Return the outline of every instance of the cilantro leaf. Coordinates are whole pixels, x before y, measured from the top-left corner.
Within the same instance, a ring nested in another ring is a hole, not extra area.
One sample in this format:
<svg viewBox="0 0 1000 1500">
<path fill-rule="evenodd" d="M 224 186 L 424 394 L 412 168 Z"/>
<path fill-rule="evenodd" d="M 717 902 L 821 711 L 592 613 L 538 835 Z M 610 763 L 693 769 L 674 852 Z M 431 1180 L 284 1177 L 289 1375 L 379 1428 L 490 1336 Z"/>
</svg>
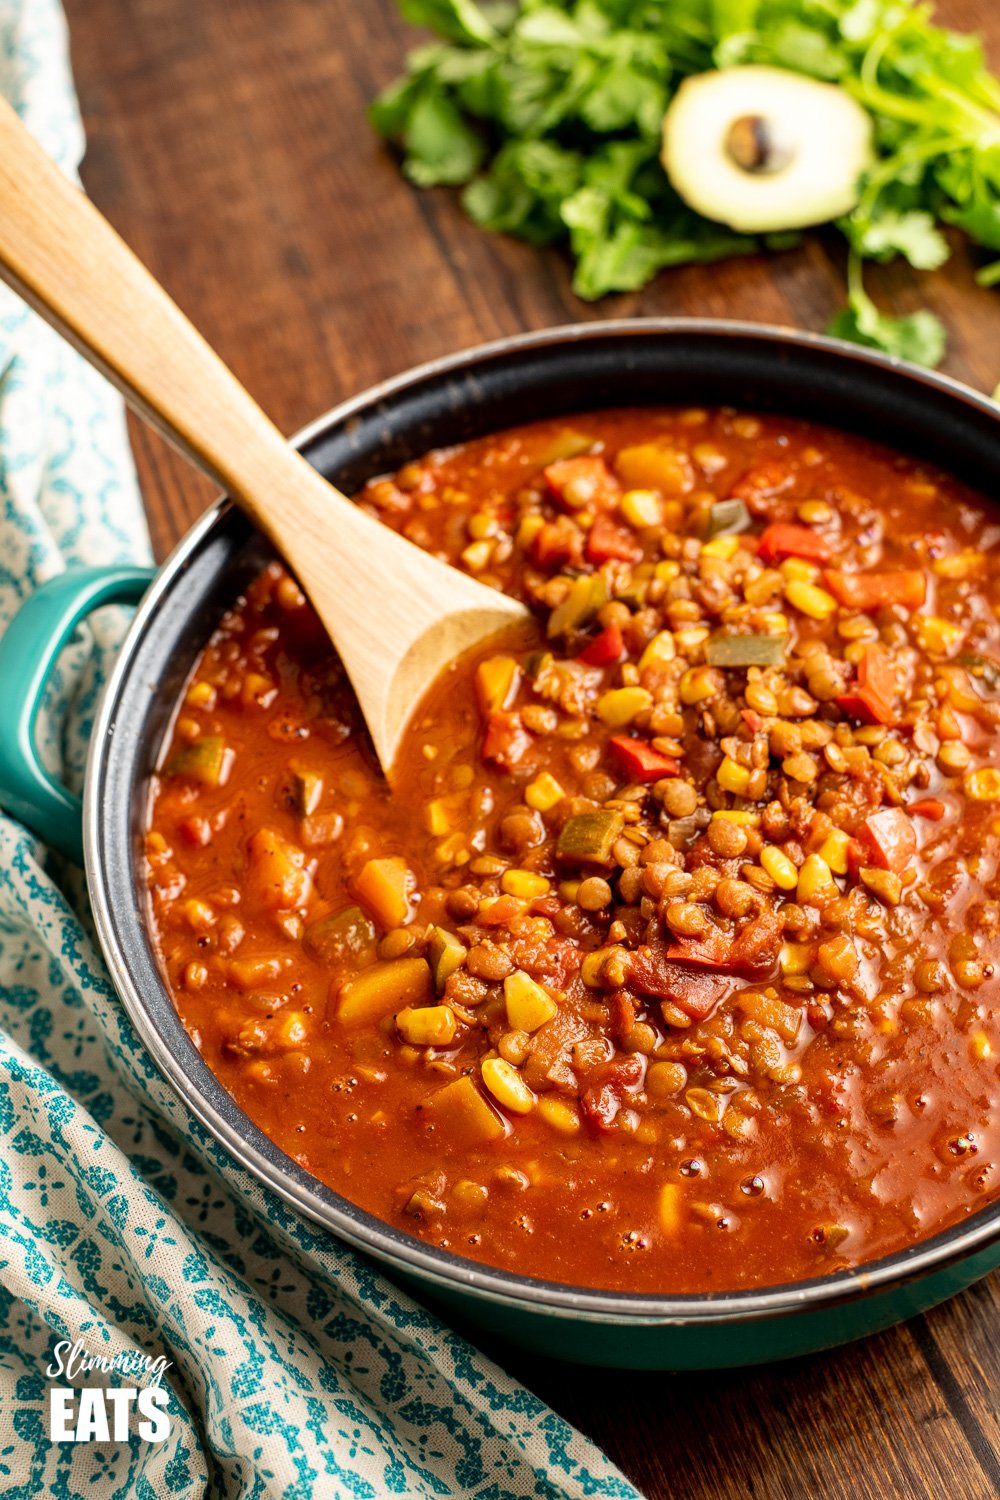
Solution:
<svg viewBox="0 0 1000 1500">
<path fill-rule="evenodd" d="M 850 217 L 840 223 L 853 249 L 860 255 L 883 261 L 901 253 L 917 269 L 935 269 L 948 259 L 949 246 L 929 211 L 913 209 L 902 211 L 889 208 L 871 218 L 859 220 Z"/>
<path fill-rule="evenodd" d="M 890 355 L 933 368 L 939 364 L 944 355 L 946 336 L 941 320 L 927 309 L 906 316 L 894 317 L 880 312 L 863 287 L 860 258 L 852 254 L 848 269 L 849 293 L 848 307 L 834 317 L 826 329 L 829 334 L 869 347 L 877 348 Z"/>
</svg>

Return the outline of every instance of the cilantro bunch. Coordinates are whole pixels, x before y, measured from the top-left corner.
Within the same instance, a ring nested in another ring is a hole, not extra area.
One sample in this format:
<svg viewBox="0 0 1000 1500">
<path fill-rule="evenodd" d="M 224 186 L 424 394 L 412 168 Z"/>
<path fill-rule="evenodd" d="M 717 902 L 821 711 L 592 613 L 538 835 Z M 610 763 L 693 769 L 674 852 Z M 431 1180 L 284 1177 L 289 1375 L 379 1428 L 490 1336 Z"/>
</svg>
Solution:
<svg viewBox="0 0 1000 1500">
<path fill-rule="evenodd" d="M 403 145 L 405 173 L 418 185 L 461 184 L 464 209 L 477 224 L 541 245 L 566 241 L 575 260 L 574 289 L 585 300 L 640 288 L 664 267 L 790 245 L 798 235 L 747 237 L 693 213 L 674 192 L 659 161 L 662 117 L 676 88 L 687 75 L 744 63 L 766 63 L 841 85 L 872 112 L 878 160 L 863 180 L 858 206 L 837 224 L 849 245 L 848 305 L 831 324 L 832 333 L 934 366 L 944 351 L 944 328 L 929 310 L 896 319 L 879 312 L 863 287 L 861 262 L 902 256 L 919 269 L 937 268 L 950 253 L 941 224 L 955 225 L 1000 257 L 1000 82 L 987 71 L 979 39 L 934 26 L 919 0 L 519 0 L 398 0 L 404 17 L 441 38 L 412 52 L 405 76 L 383 93 L 370 111 L 377 130 Z M 1000 282 L 1000 258 L 977 273 L 984 287 Z"/>
</svg>

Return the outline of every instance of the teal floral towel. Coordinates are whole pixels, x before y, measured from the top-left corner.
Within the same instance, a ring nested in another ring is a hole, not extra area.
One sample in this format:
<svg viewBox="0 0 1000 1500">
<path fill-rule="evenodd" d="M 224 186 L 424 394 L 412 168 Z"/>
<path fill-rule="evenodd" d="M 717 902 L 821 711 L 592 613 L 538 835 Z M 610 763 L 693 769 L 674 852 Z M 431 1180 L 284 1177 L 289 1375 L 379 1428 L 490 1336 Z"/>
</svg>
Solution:
<svg viewBox="0 0 1000 1500">
<path fill-rule="evenodd" d="M 522 1500 L 526 1497 L 634 1496 L 636 1492 L 593 1445 L 358 1258 L 268 1195 L 220 1151 L 159 1080 L 124 1018 L 87 929 L 79 877 L 52 882 L 38 845 L 13 821 L 0 815 L 0 1492 L 9 1500 L 74 1497 L 261 1496 L 369 1500 L 396 1495 Z M 119 404 L 105 385 L 6 290 L 0 288 L 0 630 L 32 587 L 69 564 L 147 559 L 149 553 Z M 71 172 L 81 156 L 82 137 L 67 71 L 63 22 L 55 0 L 0 0 L 0 86 L 50 152 Z M 118 613 L 98 615 L 76 660 L 64 662 L 43 744 L 52 766 L 79 785 L 97 686 L 123 625 Z M 52 1387 L 149 1385 L 128 1372 L 142 1359 L 161 1362 L 164 1409 L 141 1437 L 135 1418 L 118 1441 L 104 1404 L 49 1410 Z M 115 1362 L 107 1374 L 85 1368 L 94 1357 Z M 52 1441 L 55 1431 L 90 1440 Z"/>
</svg>

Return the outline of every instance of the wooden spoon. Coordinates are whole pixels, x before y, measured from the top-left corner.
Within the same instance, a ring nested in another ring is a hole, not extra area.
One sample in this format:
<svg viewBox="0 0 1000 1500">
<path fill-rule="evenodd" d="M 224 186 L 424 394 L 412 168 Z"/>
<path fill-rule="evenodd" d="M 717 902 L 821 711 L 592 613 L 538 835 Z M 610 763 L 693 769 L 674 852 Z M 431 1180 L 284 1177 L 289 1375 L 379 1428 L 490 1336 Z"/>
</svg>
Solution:
<svg viewBox="0 0 1000 1500">
<path fill-rule="evenodd" d="M 388 773 L 410 717 L 430 683 L 459 653 L 528 615 L 521 605 L 432 557 L 355 506 L 292 449 L 255 402 L 88 199 L 42 151 L 7 103 L 0 99 L 0 276 L 112 381 L 137 410 L 226 491 L 284 556 L 316 609 L 349 674 L 383 768 Z"/>
</svg>

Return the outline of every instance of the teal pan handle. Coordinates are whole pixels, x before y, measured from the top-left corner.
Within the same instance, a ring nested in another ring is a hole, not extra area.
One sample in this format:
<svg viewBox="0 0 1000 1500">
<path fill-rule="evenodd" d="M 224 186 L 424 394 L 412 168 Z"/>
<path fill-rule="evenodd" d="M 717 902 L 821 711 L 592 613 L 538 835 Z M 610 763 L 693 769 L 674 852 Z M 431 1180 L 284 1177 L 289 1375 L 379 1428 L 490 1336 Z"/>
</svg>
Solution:
<svg viewBox="0 0 1000 1500">
<path fill-rule="evenodd" d="M 97 608 L 114 603 L 137 603 L 153 579 L 154 569 L 118 566 L 71 569 L 41 586 L 26 601 L 0 639 L 0 702 L 3 706 L 5 724 L 0 730 L 0 805 L 51 846 L 77 864 L 83 864 L 82 802 L 43 767 L 37 751 L 36 728 L 48 681 L 59 654 L 81 621 Z"/>
</svg>

